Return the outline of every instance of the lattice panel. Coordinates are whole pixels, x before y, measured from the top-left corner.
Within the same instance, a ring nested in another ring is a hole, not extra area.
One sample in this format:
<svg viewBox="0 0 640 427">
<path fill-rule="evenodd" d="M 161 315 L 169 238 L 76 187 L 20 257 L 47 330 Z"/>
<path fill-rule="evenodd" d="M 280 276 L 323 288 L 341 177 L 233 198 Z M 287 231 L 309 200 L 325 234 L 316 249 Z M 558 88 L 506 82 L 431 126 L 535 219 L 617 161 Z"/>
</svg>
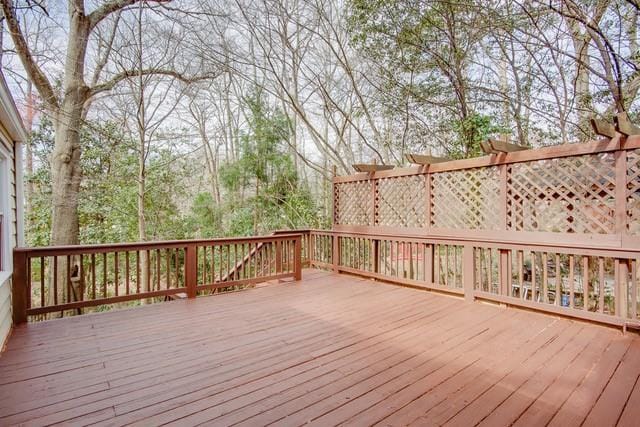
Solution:
<svg viewBox="0 0 640 427">
<path fill-rule="evenodd" d="M 500 225 L 499 215 L 500 189 L 499 172 L 497 167 L 486 167 L 457 171 L 437 173 L 433 174 L 431 188 L 432 200 L 432 226 L 439 228 L 493 230 L 499 229 Z"/>
<path fill-rule="evenodd" d="M 378 192 L 376 200 L 376 221 L 375 225 L 383 226 L 402 227 L 413 227 L 417 228 L 425 226 L 426 216 L 426 176 L 422 175 L 411 176 L 384 178 L 378 180 Z"/>
<path fill-rule="evenodd" d="M 634 235 L 640 235 L 640 150 L 635 150 L 627 151 L 627 208 L 627 224 L 630 233 Z"/>
<path fill-rule="evenodd" d="M 341 225 L 371 225 L 373 214 L 373 204 L 372 181 L 354 181 L 356 182 L 340 183 L 336 184 L 335 189 L 335 223 Z"/>
<path fill-rule="evenodd" d="M 507 187 L 507 226 L 509 230 L 604 234 L 615 232 L 615 170 L 614 155 L 610 153 L 543 160 L 509 165 Z"/>
</svg>

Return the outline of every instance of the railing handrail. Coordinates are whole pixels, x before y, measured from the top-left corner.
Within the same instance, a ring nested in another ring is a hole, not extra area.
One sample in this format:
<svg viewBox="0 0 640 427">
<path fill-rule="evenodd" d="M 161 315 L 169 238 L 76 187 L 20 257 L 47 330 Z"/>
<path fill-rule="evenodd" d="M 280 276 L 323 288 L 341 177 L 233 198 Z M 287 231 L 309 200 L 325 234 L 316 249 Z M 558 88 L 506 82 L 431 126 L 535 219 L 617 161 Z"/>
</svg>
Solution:
<svg viewBox="0 0 640 427">
<path fill-rule="evenodd" d="M 423 236 L 412 233 L 408 234 L 379 232 L 373 233 L 362 231 L 330 230 L 316 230 L 312 229 L 311 232 L 327 235 L 353 236 L 384 239 L 395 239 L 399 238 L 408 241 L 442 243 L 440 244 L 472 245 L 477 244 L 491 247 L 508 249 L 551 250 L 569 253 L 575 253 L 580 250 L 584 255 L 603 256 L 610 256 L 620 258 L 635 258 L 640 256 L 640 248 L 594 245 L 577 244 L 573 243 L 550 243 L 530 242 L 497 238 L 493 239 L 486 238 L 451 236 L 441 235 Z"/>
<path fill-rule="evenodd" d="M 544 245 L 528 243 L 506 243 L 498 239 L 491 241 L 472 238 L 447 238 L 337 230 L 312 231 L 309 239 L 314 245 L 310 253 L 312 266 L 331 269 L 336 272 L 345 272 L 404 285 L 459 295 L 470 301 L 477 299 L 490 301 L 616 326 L 640 328 L 640 320 L 637 316 L 636 306 L 640 301 L 637 296 L 640 285 L 637 274 L 640 263 L 640 250 L 617 248 L 608 249 L 561 245 Z M 556 271 L 547 278 L 548 263 L 536 268 L 535 277 L 531 278 L 530 286 L 535 295 L 553 289 L 554 303 L 549 303 L 547 294 L 542 301 L 527 299 L 519 286 L 528 286 L 523 272 L 525 255 L 532 257 L 535 252 L 545 259 L 545 254 L 551 254 L 548 262 L 555 261 Z M 591 304 L 596 294 L 598 298 L 596 312 L 584 305 L 580 308 L 574 306 L 574 290 L 572 282 L 586 287 L 587 303 Z M 574 269 L 577 255 L 586 261 L 589 268 L 597 262 L 598 273 L 581 271 L 581 277 Z M 476 264 L 476 255 L 489 249 L 496 254 L 492 262 L 489 254 L 489 264 Z M 604 311 L 605 293 L 611 291 L 615 306 L 615 312 Z M 478 279 L 482 287 L 484 279 L 499 287 L 492 293 L 476 287 Z M 451 273 L 457 288 L 438 282 L 445 267 L 445 282 Z M 614 284 L 608 283 L 604 270 L 604 259 L 609 260 L 613 272 L 607 273 Z M 410 269 L 418 269 L 423 277 L 416 277 L 413 273 L 405 277 L 408 259 Z M 559 264 L 561 254 L 566 256 L 565 262 L 570 262 L 568 274 Z M 561 300 L 568 292 L 570 306 L 564 306 Z M 453 264 L 449 266 L 449 248 L 453 249 Z M 513 261 L 519 263 L 519 272 L 512 272 Z M 518 289 L 519 296 L 513 296 L 513 285 Z M 445 252 L 434 253 L 436 247 L 444 248 Z M 446 261 L 444 265 L 440 265 L 443 253 Z M 589 277 L 586 286 L 582 276 Z M 514 274 L 518 275 L 519 284 L 514 280 Z M 488 266 L 492 272 L 481 271 Z M 320 246 L 314 243 L 322 239 Z"/>
<path fill-rule="evenodd" d="M 133 242 L 98 244 L 86 244 L 59 246 L 35 247 L 15 247 L 13 253 L 26 253 L 28 257 L 42 256 L 65 255 L 74 255 L 92 253 L 112 252 L 118 249 L 127 250 L 141 250 L 161 248 L 183 248 L 190 245 L 214 245 L 240 243 L 257 243 L 278 240 L 285 240 L 302 236 L 301 232 L 292 232 L 285 234 L 222 238 L 155 241 Z"/>
<path fill-rule="evenodd" d="M 241 286 L 285 278 L 301 279 L 303 234 L 298 232 L 288 232 L 274 235 L 203 239 L 48 247 L 16 248 L 13 253 L 14 264 L 12 285 L 13 315 L 15 324 L 26 322 L 29 315 L 37 315 L 158 297 L 164 297 L 185 293 L 188 298 L 195 298 L 199 292 L 234 286 Z M 231 267 L 231 262 L 241 252 L 263 246 L 270 243 L 272 249 L 264 257 L 272 257 L 274 268 L 258 268 L 257 260 L 243 275 L 232 280 L 225 274 Z M 39 283 L 33 284 L 32 263 L 39 267 Z M 32 308 L 33 296 L 41 298 Z M 41 292 L 32 295 L 32 285 Z M 155 255 L 155 263 L 151 264 L 150 255 Z M 147 257 L 141 266 L 141 254 Z M 53 302 L 46 299 L 45 294 L 53 298 Z M 102 271 L 97 271 L 96 265 L 102 266 Z M 107 270 L 107 263 L 112 269 L 111 274 Z M 50 285 L 45 275 L 52 279 Z M 46 271 L 46 264 L 53 270 Z M 136 258 L 130 260 L 130 253 Z M 156 279 L 151 280 L 152 273 Z"/>
</svg>

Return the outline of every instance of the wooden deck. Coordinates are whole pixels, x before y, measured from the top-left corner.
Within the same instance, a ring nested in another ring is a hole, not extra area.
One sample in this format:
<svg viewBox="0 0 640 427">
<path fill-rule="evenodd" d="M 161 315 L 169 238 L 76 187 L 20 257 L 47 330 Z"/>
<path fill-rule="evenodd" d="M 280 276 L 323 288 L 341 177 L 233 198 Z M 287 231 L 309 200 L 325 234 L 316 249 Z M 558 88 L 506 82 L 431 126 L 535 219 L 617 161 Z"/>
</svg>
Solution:
<svg viewBox="0 0 640 427">
<path fill-rule="evenodd" d="M 0 360 L 0 425 L 46 425 L 60 423 L 79 425 L 156 425 L 170 423 L 178 425 L 300 425 L 308 422 L 321 426 L 340 424 L 367 425 L 529 425 L 578 426 L 637 425 L 640 414 L 640 337 L 612 329 L 515 309 L 507 309 L 316 270 L 305 270 L 302 282 L 265 286 L 248 291 L 19 326 L 14 332 Z"/>
</svg>

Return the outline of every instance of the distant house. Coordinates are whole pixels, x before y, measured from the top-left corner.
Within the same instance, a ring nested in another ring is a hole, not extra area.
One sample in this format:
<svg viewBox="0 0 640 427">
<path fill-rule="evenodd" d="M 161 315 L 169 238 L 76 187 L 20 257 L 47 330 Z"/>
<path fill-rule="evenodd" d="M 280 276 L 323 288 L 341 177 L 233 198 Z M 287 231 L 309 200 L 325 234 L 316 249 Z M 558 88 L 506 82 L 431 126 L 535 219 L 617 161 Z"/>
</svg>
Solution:
<svg viewBox="0 0 640 427">
<path fill-rule="evenodd" d="M 24 222 L 22 164 L 22 153 L 23 145 L 27 139 L 27 133 L 3 75 L 0 71 L 0 350 L 4 345 L 12 325 L 11 306 L 11 291 L 12 251 L 14 247 L 24 245 Z"/>
</svg>

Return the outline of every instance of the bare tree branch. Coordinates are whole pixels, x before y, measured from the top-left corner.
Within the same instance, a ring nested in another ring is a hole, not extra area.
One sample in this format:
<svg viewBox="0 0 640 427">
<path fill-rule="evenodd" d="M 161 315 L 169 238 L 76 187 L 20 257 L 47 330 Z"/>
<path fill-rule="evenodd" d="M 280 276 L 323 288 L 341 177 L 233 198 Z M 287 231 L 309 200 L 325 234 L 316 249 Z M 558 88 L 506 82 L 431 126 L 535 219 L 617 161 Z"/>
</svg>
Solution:
<svg viewBox="0 0 640 427">
<path fill-rule="evenodd" d="M 34 59 L 28 45 L 25 37 L 20 28 L 18 20 L 15 14 L 15 10 L 12 0 L 1 0 L 2 10 L 4 14 L 8 29 L 14 43 L 16 51 L 28 75 L 38 90 L 47 106 L 53 109 L 57 108 L 59 101 L 50 82 Z"/>
</svg>

